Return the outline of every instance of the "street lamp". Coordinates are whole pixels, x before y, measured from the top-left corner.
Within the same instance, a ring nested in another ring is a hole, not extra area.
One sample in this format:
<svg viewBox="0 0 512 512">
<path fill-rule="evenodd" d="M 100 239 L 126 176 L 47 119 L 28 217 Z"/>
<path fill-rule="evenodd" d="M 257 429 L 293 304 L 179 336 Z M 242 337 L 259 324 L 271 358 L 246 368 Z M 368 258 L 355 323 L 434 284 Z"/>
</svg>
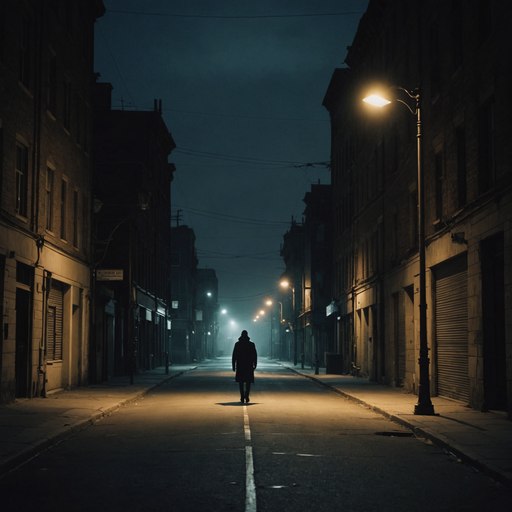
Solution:
<svg viewBox="0 0 512 512">
<path fill-rule="evenodd" d="M 409 104 L 401 99 L 395 98 L 399 102 L 405 105 L 417 119 L 417 178 L 418 200 L 418 239 L 419 261 L 419 332 L 420 336 L 419 363 L 420 378 L 419 383 L 418 402 L 415 406 L 414 415 L 435 415 L 433 405 L 431 401 L 430 394 L 429 364 L 427 334 L 426 276 L 425 249 L 424 191 L 422 164 L 421 99 L 419 87 L 411 91 L 396 85 L 393 89 L 404 91 L 411 99 L 415 100 L 415 109 L 411 108 Z M 382 107 L 392 102 L 376 93 L 362 100 L 377 107 Z"/>
<path fill-rule="evenodd" d="M 294 365 L 297 365 L 297 343 L 296 320 L 296 307 L 295 303 L 296 299 L 295 294 L 295 289 L 293 285 L 291 285 L 289 281 L 284 279 L 280 282 L 280 286 L 284 288 L 291 288 L 292 292 L 292 324 L 289 324 L 292 329 L 293 334 L 294 350 Z M 304 368 L 304 354 L 302 354 L 302 368 Z"/>
<path fill-rule="evenodd" d="M 234 320 L 231 320 L 230 323 L 230 333 L 231 335 L 230 337 L 232 344 L 234 340 L 234 334 L 237 324 Z"/>
</svg>

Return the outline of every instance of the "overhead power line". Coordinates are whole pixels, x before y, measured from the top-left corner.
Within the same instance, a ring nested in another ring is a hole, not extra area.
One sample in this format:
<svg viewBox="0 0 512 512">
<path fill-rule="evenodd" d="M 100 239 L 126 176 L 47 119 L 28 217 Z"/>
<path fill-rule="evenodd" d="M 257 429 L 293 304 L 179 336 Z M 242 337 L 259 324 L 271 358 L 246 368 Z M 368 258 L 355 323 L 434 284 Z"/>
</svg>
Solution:
<svg viewBox="0 0 512 512">
<path fill-rule="evenodd" d="M 206 152 L 184 148 L 176 148 L 173 153 L 180 153 L 198 157 L 207 158 L 219 159 L 238 162 L 241 163 L 255 163 L 263 165 L 283 166 L 280 168 L 300 168 L 320 166 L 330 168 L 330 161 L 314 162 L 306 162 L 308 163 L 292 161 L 272 160 L 259 159 L 250 157 L 244 157 L 229 155 L 224 155 L 210 152 Z"/>
<path fill-rule="evenodd" d="M 271 251 L 263 253 L 243 254 L 231 254 L 205 250 L 196 248 L 198 253 L 202 258 L 211 259 L 245 259 L 268 260 L 277 260 L 281 261 L 283 259 L 278 257 L 278 249 Z"/>
<path fill-rule="evenodd" d="M 185 148 L 177 148 L 173 151 L 176 152 L 204 158 L 219 158 L 227 160 L 249 163 L 255 163 L 271 165 L 279 165 L 286 164 L 289 166 L 293 166 L 303 164 L 300 162 L 288 161 L 270 160 L 260 159 L 249 157 L 242 157 L 230 155 L 224 155 L 210 152 L 206 152 Z"/>
<path fill-rule="evenodd" d="M 267 221 L 260 219 L 253 219 L 236 216 L 208 211 L 196 209 L 188 207 L 182 207 L 185 212 L 191 214 L 209 217 L 214 218 L 218 220 L 223 220 L 231 222 L 235 222 L 245 224 L 250 224 L 268 227 L 282 228 L 288 226 L 290 222 L 278 221 Z M 181 205 L 173 205 L 178 207 Z"/>
<path fill-rule="evenodd" d="M 358 15 L 364 14 L 364 11 L 337 12 L 338 13 L 308 13 L 302 14 L 280 15 L 272 15 L 232 16 L 210 15 L 197 15 L 175 14 L 164 13 L 146 12 L 135 11 L 115 10 L 108 10 L 109 13 L 129 14 L 166 17 L 185 18 L 214 19 L 257 19 L 280 18 L 316 17 L 331 16 Z"/>
</svg>

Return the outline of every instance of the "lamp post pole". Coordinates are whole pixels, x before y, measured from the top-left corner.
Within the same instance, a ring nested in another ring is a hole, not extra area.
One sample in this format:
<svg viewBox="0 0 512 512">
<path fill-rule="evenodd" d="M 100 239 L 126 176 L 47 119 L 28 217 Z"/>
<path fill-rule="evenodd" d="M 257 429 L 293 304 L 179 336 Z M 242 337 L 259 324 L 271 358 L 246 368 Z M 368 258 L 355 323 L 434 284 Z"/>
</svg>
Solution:
<svg viewBox="0 0 512 512">
<path fill-rule="evenodd" d="M 283 304 L 279 300 L 280 310 L 279 326 L 278 331 L 278 349 L 277 351 L 278 353 L 276 357 L 277 359 L 281 360 L 283 359 L 282 338 L 282 333 L 283 317 Z"/>
<path fill-rule="evenodd" d="M 296 302 L 295 291 L 295 286 L 290 283 L 287 279 L 283 279 L 279 284 L 284 288 L 291 288 L 292 292 L 292 318 L 291 323 L 287 322 L 292 329 L 293 335 L 293 342 L 294 366 L 298 365 L 297 364 L 297 341 L 296 324 L 297 326 L 296 317 L 296 310 L 295 312 L 296 305 L 295 300 Z"/>
<path fill-rule="evenodd" d="M 294 366 L 296 366 L 298 362 L 297 347 L 297 336 L 296 327 L 297 323 L 296 318 L 296 305 L 295 288 L 296 287 L 292 286 L 292 316 L 293 314 L 292 323 L 293 332 L 294 354 Z"/>
<path fill-rule="evenodd" d="M 273 315 L 273 301 L 269 299 L 266 302 L 267 307 L 268 305 L 270 317 L 269 320 L 270 329 L 269 350 L 269 358 L 272 359 L 273 357 L 273 331 L 272 327 Z"/>
<path fill-rule="evenodd" d="M 401 86 L 392 88 L 404 91 L 410 98 L 415 100 L 415 111 L 410 107 L 408 103 L 397 98 L 398 102 L 403 103 L 417 119 L 417 181 L 418 203 L 418 241 L 419 263 L 419 297 L 418 301 L 419 311 L 419 339 L 420 345 L 418 362 L 419 366 L 419 381 L 418 400 L 413 413 L 419 415 L 435 415 L 430 396 L 430 389 L 429 366 L 430 362 L 427 335 L 427 313 L 426 288 L 425 230 L 424 207 L 424 184 L 422 164 L 422 141 L 421 118 L 421 95 L 419 87 L 411 92 Z M 375 106 L 382 107 L 392 102 L 377 95 L 372 95 L 362 100 Z"/>
<path fill-rule="evenodd" d="M 417 126 L 417 167 L 418 207 L 418 239 L 419 261 L 419 332 L 420 340 L 419 361 L 418 359 L 420 376 L 419 382 L 418 403 L 415 405 L 414 414 L 419 415 L 434 415 L 434 410 L 430 395 L 430 387 L 429 368 L 430 362 L 427 335 L 427 314 L 426 291 L 426 266 L 425 243 L 424 195 L 424 182 L 422 160 L 421 102 L 420 93 L 419 88 L 415 94 L 416 104 Z"/>
</svg>

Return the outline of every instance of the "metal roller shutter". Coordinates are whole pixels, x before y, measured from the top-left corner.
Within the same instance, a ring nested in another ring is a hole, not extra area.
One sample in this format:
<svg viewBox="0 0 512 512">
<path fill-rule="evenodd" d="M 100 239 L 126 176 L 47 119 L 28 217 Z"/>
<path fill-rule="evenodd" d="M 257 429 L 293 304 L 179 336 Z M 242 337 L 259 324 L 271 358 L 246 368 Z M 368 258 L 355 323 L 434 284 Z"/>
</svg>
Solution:
<svg viewBox="0 0 512 512">
<path fill-rule="evenodd" d="M 48 299 L 48 313 L 47 346 L 47 360 L 52 361 L 62 360 L 63 354 L 63 285 L 53 280 Z"/>
<path fill-rule="evenodd" d="M 436 298 L 435 302 L 436 312 L 435 326 L 436 330 L 437 382 L 439 395 L 464 401 L 469 401 L 468 354 L 468 322 L 467 299 L 467 261 L 465 255 L 464 258 L 457 258 L 440 266 L 435 272 L 436 282 Z"/>
</svg>

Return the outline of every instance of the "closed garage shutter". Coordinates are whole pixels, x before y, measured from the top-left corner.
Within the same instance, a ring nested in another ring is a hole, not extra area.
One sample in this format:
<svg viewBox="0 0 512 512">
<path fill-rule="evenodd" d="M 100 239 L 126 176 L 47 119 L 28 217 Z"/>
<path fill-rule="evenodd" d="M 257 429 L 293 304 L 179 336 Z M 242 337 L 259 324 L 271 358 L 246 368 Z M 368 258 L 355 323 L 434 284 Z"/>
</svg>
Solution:
<svg viewBox="0 0 512 512">
<path fill-rule="evenodd" d="M 63 356 L 63 285 L 53 280 L 48 299 L 47 346 L 47 360 L 52 361 L 62 360 Z"/>
<path fill-rule="evenodd" d="M 436 285 L 436 319 L 435 323 L 436 331 L 437 382 L 439 395 L 463 401 L 469 401 L 468 354 L 468 322 L 467 299 L 467 261 L 465 255 L 440 265 L 435 271 Z"/>
</svg>

